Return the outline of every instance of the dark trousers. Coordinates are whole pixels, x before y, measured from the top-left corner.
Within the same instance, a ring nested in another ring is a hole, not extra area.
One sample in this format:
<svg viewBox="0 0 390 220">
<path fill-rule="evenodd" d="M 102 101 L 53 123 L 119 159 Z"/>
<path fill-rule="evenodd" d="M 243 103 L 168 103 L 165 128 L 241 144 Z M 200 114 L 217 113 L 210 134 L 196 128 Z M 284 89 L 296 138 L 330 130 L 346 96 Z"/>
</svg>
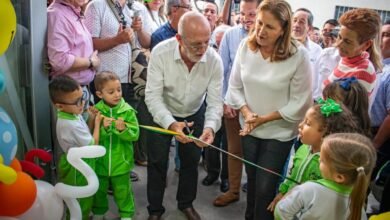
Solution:
<svg viewBox="0 0 390 220">
<path fill-rule="evenodd" d="M 216 177 L 220 176 L 221 180 L 227 179 L 228 177 L 228 170 L 227 155 L 213 148 L 209 147 L 208 147 L 206 148 L 205 149 L 205 153 L 207 168 L 207 175 L 212 177 Z M 226 151 L 227 151 L 227 143 L 226 132 L 223 120 L 222 118 L 222 125 L 218 132 L 216 133 L 215 138 L 213 144 L 215 146 Z M 221 162 L 221 155 L 222 157 L 222 165 Z"/>
<path fill-rule="evenodd" d="M 280 177 L 259 169 L 245 163 L 245 167 L 248 179 L 247 204 L 245 216 L 245 220 L 256 220 L 260 219 L 262 220 L 273 219 L 273 213 L 268 211 L 267 207 L 273 199 L 280 180 Z M 272 170 L 276 172 L 281 173 L 283 170 L 284 165 L 291 148 L 293 140 L 285 142 L 272 139 L 261 139 L 249 135 L 242 137 L 242 142 L 244 158 L 249 161 L 258 165 Z"/>
<path fill-rule="evenodd" d="M 162 215 L 166 209 L 162 206 L 166 182 L 166 178 L 168 166 L 169 152 L 172 136 L 147 131 L 148 142 L 147 147 L 148 164 L 147 171 L 147 196 L 149 204 L 148 209 L 150 215 Z M 178 202 L 178 208 L 182 210 L 186 208 L 192 207 L 192 204 L 196 197 L 198 177 L 198 165 L 201 153 L 201 149 L 193 143 L 184 144 L 179 143 L 178 149 L 179 153 L 179 157 L 181 162 L 180 167 L 178 188 L 176 198 Z M 193 135 L 198 137 L 203 133 L 204 120 L 205 106 L 203 105 L 198 112 L 191 116 L 184 118 L 174 117 L 178 121 L 182 121 L 186 120 L 189 122 L 193 121 L 195 125 L 191 128 L 194 129 Z M 152 126 L 158 126 L 157 124 L 153 123 Z"/>
</svg>

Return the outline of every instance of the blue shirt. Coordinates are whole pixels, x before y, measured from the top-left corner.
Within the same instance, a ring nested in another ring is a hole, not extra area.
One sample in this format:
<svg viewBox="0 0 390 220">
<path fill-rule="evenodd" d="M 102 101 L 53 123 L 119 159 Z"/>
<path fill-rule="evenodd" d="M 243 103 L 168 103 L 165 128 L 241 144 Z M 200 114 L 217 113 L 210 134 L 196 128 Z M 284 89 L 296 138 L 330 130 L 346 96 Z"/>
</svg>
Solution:
<svg viewBox="0 0 390 220">
<path fill-rule="evenodd" d="M 382 75 L 379 80 L 378 85 L 379 85 L 376 96 L 371 109 L 371 126 L 374 127 L 379 127 L 389 113 L 390 109 L 390 58 L 387 58 L 383 60 L 384 67 L 383 70 Z"/>
<path fill-rule="evenodd" d="M 242 25 L 238 25 L 227 30 L 224 35 L 219 48 L 219 53 L 223 62 L 224 70 L 223 96 L 224 97 L 225 97 L 227 90 L 231 71 L 239 44 L 240 44 L 241 40 L 247 37 L 248 33 L 243 27 Z"/>
<path fill-rule="evenodd" d="M 160 42 L 173 37 L 177 34 L 177 31 L 171 26 L 169 22 L 166 22 L 166 23 L 157 29 L 151 36 L 151 41 L 150 50 L 152 51 L 153 48 Z"/>
</svg>

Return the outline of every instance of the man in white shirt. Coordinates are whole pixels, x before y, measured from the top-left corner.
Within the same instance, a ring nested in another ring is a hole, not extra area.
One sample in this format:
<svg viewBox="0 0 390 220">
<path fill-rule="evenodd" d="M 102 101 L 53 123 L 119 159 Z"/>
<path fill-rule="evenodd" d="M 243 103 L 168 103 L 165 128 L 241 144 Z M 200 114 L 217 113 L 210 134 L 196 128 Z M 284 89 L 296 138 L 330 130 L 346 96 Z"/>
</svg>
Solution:
<svg viewBox="0 0 390 220">
<path fill-rule="evenodd" d="M 317 85 L 318 77 L 314 68 L 315 63 L 321 53 L 322 49 L 320 46 L 309 39 L 309 33 L 313 28 L 313 18 L 314 20 L 312 13 L 308 9 L 304 8 L 300 8 L 295 11 L 293 17 L 292 36 L 297 40 L 302 43 L 309 52 L 310 62 L 313 71 L 312 82 L 312 90 L 314 95 L 315 87 Z"/>
<path fill-rule="evenodd" d="M 197 146 L 206 146 L 200 143 L 195 143 L 184 134 L 183 130 L 193 129 L 193 135 L 210 144 L 214 141 L 214 135 L 220 127 L 223 109 L 222 96 L 223 67 L 221 59 L 215 50 L 208 46 L 211 31 L 207 19 L 201 14 L 197 12 L 188 12 L 180 18 L 176 38 L 172 38 L 158 44 L 153 50 L 150 57 L 145 95 L 145 101 L 149 111 L 152 115 L 154 120 L 154 126 L 159 126 L 180 133 L 176 138 L 179 142 L 179 155 L 180 161 L 179 184 L 177 193 L 178 207 L 190 220 L 201 219 L 192 204 L 196 197 L 198 174 L 197 168 L 201 150 Z M 165 210 L 162 205 L 166 182 L 169 148 L 171 141 L 171 136 L 148 132 L 149 140 L 147 148 L 148 153 L 147 188 L 149 219 L 160 219 Z"/>
</svg>

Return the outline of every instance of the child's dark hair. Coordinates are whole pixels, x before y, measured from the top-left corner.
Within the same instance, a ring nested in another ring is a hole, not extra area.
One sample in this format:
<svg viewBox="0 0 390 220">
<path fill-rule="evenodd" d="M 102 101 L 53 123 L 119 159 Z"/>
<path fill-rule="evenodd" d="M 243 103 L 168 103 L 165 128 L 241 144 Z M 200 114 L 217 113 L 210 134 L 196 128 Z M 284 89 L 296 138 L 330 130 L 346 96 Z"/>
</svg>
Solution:
<svg viewBox="0 0 390 220">
<path fill-rule="evenodd" d="M 113 81 L 117 80 L 120 81 L 119 77 L 114 73 L 109 71 L 103 71 L 98 73 L 97 73 L 94 80 L 94 83 L 96 91 L 102 91 L 103 88 L 105 83 L 109 81 Z"/>
<path fill-rule="evenodd" d="M 63 96 L 67 94 L 77 90 L 80 89 L 80 84 L 75 80 L 70 77 L 65 75 L 61 75 L 54 78 L 50 81 L 49 86 L 49 92 L 51 100 L 54 104 L 56 103 L 63 102 Z"/>
<path fill-rule="evenodd" d="M 340 133 L 336 134 L 333 134 L 326 137 L 321 147 L 321 159 L 327 162 L 330 166 L 330 170 L 338 173 L 344 176 L 346 185 L 352 185 L 353 189 L 350 198 L 350 214 L 349 219 L 352 220 L 361 219 L 361 211 L 366 197 L 366 193 L 370 179 L 371 174 L 376 162 L 376 152 L 372 143 L 367 137 L 356 133 Z"/>
<path fill-rule="evenodd" d="M 321 104 L 318 104 L 311 107 L 314 111 L 314 117 L 320 125 L 321 130 L 319 131 L 324 132 L 323 137 L 333 133 L 353 133 L 358 132 L 360 134 L 361 130 L 358 125 L 355 118 L 351 112 L 342 104 L 340 104 L 340 109 L 341 107 L 342 112 L 335 112 L 329 115 L 330 116 L 325 116 L 321 111 Z"/>
<path fill-rule="evenodd" d="M 369 115 L 368 110 L 369 106 L 369 102 L 367 90 L 356 80 L 358 79 L 351 77 L 353 78 L 343 78 L 339 80 L 333 82 L 325 87 L 322 94 L 323 94 L 324 99 L 330 98 L 336 101 L 344 104 L 355 116 L 358 121 L 360 127 L 363 132 L 366 136 L 371 137 L 371 128 Z"/>
</svg>

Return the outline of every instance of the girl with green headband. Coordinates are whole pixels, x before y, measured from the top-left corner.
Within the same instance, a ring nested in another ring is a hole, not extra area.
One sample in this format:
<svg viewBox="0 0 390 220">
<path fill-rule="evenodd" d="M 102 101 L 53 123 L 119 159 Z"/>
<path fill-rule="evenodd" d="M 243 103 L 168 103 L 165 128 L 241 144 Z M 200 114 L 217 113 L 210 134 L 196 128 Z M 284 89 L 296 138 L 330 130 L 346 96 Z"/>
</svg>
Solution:
<svg viewBox="0 0 390 220">
<path fill-rule="evenodd" d="M 324 137 L 332 133 L 349 132 L 360 132 L 360 129 L 353 115 L 344 105 L 336 103 L 333 99 L 328 99 L 326 100 L 320 100 L 319 104 L 315 105 L 308 110 L 303 121 L 299 125 L 299 133 L 300 139 L 303 144 L 297 150 L 292 161 L 292 166 L 288 173 L 289 177 L 301 183 L 311 180 L 322 179 L 319 167 L 319 158 L 321 147 Z M 287 179 L 279 186 L 279 192 L 267 208 L 272 212 L 281 198 L 297 184 Z"/>
<path fill-rule="evenodd" d="M 376 153 L 371 141 L 366 137 L 360 134 L 354 133 L 340 133 L 327 136 L 321 146 L 320 161 L 320 169 L 323 179 L 307 182 L 294 188 L 290 193 L 277 204 L 274 215 L 276 220 L 299 219 L 299 220 L 310 219 L 324 220 L 335 219 L 339 219 L 358 220 L 367 218 L 363 208 L 366 196 L 366 193 L 376 158 Z"/>
</svg>

